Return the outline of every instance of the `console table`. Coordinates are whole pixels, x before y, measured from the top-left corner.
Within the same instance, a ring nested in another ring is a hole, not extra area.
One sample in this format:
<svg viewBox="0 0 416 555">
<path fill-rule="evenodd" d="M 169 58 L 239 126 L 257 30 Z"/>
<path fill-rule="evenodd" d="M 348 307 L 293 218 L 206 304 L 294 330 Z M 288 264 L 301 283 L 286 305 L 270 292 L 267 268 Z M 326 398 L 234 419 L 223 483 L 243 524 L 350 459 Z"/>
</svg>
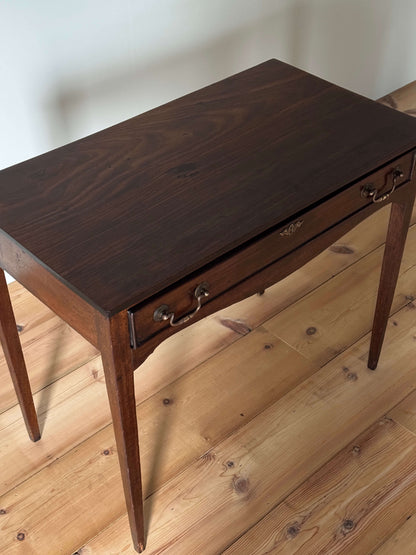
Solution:
<svg viewBox="0 0 416 555">
<path fill-rule="evenodd" d="M 140 461 L 133 372 L 165 338 L 192 322 L 264 289 L 296 270 L 381 206 L 391 202 L 391 213 L 367 366 L 376 369 L 397 279 L 416 189 L 415 168 L 416 120 L 281 62 L 270 60 L 149 112 L 0 172 L 0 265 L 101 351 L 134 547 L 141 553 L 145 546 Z M 0 337 L 30 437 L 36 442 L 41 436 L 4 274 L 0 271 Z"/>
</svg>

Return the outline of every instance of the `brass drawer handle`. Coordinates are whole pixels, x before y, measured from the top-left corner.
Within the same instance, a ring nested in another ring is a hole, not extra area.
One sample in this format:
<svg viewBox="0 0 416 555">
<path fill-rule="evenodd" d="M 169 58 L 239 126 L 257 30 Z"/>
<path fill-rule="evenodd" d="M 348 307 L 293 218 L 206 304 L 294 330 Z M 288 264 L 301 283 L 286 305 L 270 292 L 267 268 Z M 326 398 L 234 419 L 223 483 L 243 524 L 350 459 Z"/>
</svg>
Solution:
<svg viewBox="0 0 416 555">
<path fill-rule="evenodd" d="M 379 190 L 371 184 L 367 184 L 361 188 L 361 196 L 365 198 L 371 198 L 373 203 L 379 203 L 384 201 L 388 199 L 394 192 L 396 188 L 397 184 L 397 180 L 403 177 L 404 175 L 403 171 L 398 167 L 393 170 L 392 174 L 393 180 L 392 178 L 393 184 L 391 190 L 379 196 Z"/>
<path fill-rule="evenodd" d="M 195 316 L 202 306 L 202 299 L 209 296 L 209 286 L 205 281 L 197 286 L 194 292 L 194 295 L 197 301 L 197 305 L 195 309 L 189 314 L 182 317 L 175 321 L 175 313 L 170 311 L 168 305 L 164 304 L 158 307 L 155 311 L 153 315 L 153 319 L 157 322 L 169 320 L 169 324 L 174 327 L 182 325 L 187 322 Z"/>
</svg>

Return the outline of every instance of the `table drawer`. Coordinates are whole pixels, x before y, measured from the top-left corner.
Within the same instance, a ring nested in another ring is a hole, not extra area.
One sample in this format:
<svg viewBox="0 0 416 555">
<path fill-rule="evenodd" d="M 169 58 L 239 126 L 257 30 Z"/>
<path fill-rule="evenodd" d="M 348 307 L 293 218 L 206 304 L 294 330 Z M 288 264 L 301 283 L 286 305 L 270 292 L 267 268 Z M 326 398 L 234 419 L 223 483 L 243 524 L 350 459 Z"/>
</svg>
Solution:
<svg viewBox="0 0 416 555">
<path fill-rule="evenodd" d="M 210 301 L 251 275 L 259 271 L 317 235 L 373 202 L 383 206 L 389 199 L 388 193 L 394 185 L 399 186 L 409 181 L 413 170 L 414 160 L 413 153 L 408 153 L 325 201 L 239 248 L 179 282 L 170 288 L 129 310 L 131 338 L 132 346 L 136 347 L 168 326 L 181 326 L 190 321 L 193 314 L 200 311 L 202 316 L 210 313 L 209 306 Z"/>
</svg>

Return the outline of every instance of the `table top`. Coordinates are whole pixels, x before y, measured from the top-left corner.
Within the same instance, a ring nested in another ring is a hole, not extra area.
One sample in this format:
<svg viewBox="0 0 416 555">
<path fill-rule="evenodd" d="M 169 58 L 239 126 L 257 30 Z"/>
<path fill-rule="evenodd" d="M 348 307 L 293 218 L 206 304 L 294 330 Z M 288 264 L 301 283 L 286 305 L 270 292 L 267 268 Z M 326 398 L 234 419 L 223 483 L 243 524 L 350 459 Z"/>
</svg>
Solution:
<svg viewBox="0 0 416 555">
<path fill-rule="evenodd" d="M 113 314 L 144 300 L 271 228 L 275 227 L 416 146 L 416 120 L 281 62 L 271 60 L 105 130 L 0 172 L 0 228 L 74 291 L 102 312 Z"/>
</svg>

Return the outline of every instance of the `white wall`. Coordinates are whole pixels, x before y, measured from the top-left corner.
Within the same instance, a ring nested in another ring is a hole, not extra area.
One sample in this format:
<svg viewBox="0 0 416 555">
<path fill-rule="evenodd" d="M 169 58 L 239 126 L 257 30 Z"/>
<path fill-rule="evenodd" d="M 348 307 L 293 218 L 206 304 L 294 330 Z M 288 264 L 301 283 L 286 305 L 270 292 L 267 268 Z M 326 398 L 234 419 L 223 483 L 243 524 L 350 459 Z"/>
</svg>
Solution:
<svg viewBox="0 0 416 555">
<path fill-rule="evenodd" d="M 376 98 L 416 78 L 415 0 L 264 0 L 1 0 L 0 8 L 0 168 L 8 166 L 130 117 L 174 98 L 272 57 L 281 59 L 369 97 Z"/>
</svg>

